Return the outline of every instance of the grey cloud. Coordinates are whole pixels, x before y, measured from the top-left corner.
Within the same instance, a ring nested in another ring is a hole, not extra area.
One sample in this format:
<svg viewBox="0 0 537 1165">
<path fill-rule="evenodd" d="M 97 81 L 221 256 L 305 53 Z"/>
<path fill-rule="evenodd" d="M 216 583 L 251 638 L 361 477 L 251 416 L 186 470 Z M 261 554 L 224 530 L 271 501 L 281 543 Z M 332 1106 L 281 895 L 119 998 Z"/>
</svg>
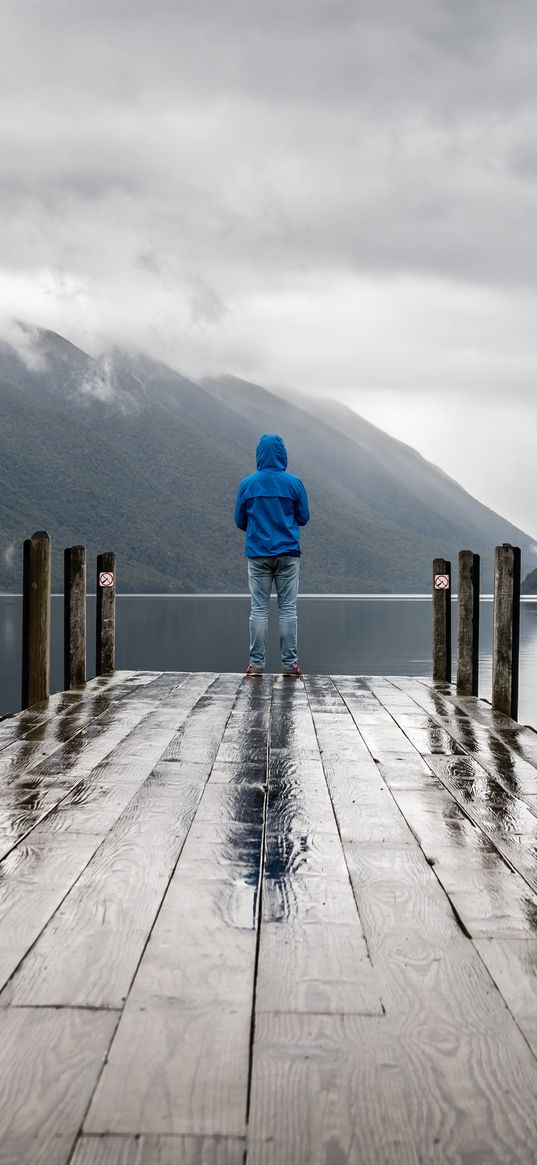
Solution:
<svg viewBox="0 0 537 1165">
<path fill-rule="evenodd" d="M 239 373 L 348 393 L 360 386 L 382 390 L 488 391 L 500 396 L 507 388 L 530 401 L 537 363 L 534 335 L 537 256 L 536 156 L 537 83 L 534 56 L 537 13 L 533 0 L 240 0 L 48 0 L 4 0 L 1 17 L 0 212 L 5 226 L 0 253 L 0 306 L 65 332 L 87 347 L 131 336 L 189 371 L 226 363 Z"/>
<path fill-rule="evenodd" d="M 239 0 L 187 3 L 70 3 L 52 0 L 43 21 L 41 5 L 5 3 L 3 83 L 9 97 L 3 117 L 0 205 L 10 226 L 3 259 L 26 267 L 36 262 L 93 271 L 107 267 L 96 255 L 100 231 L 111 270 L 116 263 L 150 272 L 139 260 L 149 230 L 171 271 L 211 272 L 221 298 L 238 284 L 245 291 L 279 272 L 305 269 L 428 273 L 484 283 L 534 283 L 537 242 L 533 128 L 537 111 L 537 91 L 532 46 L 537 17 L 533 3 L 394 0 L 374 5 L 326 0 Z"/>
</svg>

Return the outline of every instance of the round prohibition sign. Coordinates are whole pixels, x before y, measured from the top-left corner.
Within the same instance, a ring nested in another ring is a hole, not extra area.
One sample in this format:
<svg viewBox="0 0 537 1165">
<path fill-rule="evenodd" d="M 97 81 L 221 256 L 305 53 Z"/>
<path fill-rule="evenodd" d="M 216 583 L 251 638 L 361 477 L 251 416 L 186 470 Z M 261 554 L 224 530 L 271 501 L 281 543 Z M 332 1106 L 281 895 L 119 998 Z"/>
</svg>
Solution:
<svg viewBox="0 0 537 1165">
<path fill-rule="evenodd" d="M 113 587 L 114 583 L 114 574 L 111 572 L 99 572 L 99 585 L 103 587 Z"/>
<path fill-rule="evenodd" d="M 445 574 L 439 574 L 435 575 L 434 582 L 435 589 L 441 590 L 445 590 L 449 589 L 449 576 Z"/>
</svg>

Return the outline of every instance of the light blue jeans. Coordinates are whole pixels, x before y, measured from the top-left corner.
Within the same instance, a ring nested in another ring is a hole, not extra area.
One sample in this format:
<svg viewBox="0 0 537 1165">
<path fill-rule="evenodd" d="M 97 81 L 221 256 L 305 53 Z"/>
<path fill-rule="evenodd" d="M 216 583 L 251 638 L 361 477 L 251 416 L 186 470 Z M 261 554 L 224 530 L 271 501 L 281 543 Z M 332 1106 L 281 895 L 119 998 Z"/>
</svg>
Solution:
<svg viewBox="0 0 537 1165">
<path fill-rule="evenodd" d="M 264 668 L 268 628 L 269 602 L 273 581 L 277 592 L 279 616 L 279 627 L 282 668 L 286 670 L 290 669 L 298 662 L 297 647 L 297 601 L 300 557 L 283 556 L 248 558 L 248 579 L 251 598 L 251 606 L 249 623 L 250 637 L 250 663 L 257 668 Z"/>
</svg>

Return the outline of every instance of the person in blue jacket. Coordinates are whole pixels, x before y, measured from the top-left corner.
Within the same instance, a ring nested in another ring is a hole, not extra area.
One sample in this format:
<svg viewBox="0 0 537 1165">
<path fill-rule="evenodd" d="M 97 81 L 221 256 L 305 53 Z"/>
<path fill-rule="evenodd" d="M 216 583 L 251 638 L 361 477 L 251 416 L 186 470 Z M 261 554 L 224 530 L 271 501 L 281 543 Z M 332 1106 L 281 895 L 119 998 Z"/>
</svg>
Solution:
<svg viewBox="0 0 537 1165">
<path fill-rule="evenodd" d="M 280 641 L 283 675 L 298 678 L 302 676 L 297 653 L 297 599 L 299 578 L 300 550 L 299 527 L 306 525 L 310 517 L 306 491 L 301 479 L 287 472 L 288 457 L 283 439 L 280 435 L 266 434 L 260 437 L 256 451 L 257 471 L 242 480 L 239 486 L 235 508 L 235 524 L 246 533 L 245 555 L 248 559 L 248 578 L 251 601 L 249 625 L 250 637 L 250 660 L 246 675 L 260 675 L 264 672 L 270 595 L 274 581 L 278 600 Z"/>
</svg>

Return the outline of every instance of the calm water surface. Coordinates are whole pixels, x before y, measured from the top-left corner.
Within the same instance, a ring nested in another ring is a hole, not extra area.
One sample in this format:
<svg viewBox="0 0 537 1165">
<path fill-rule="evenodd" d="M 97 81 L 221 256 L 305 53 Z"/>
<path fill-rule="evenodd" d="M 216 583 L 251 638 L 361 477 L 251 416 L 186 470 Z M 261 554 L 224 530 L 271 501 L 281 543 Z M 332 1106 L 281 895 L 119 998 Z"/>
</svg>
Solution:
<svg viewBox="0 0 537 1165">
<path fill-rule="evenodd" d="M 429 599 L 302 596 L 299 600 L 299 644 L 301 664 L 305 672 L 377 675 L 431 674 L 431 603 Z M 247 596 L 121 596 L 117 596 L 117 667 L 121 669 L 242 671 L 248 663 L 248 623 L 249 601 Z M 22 601 L 21 596 L 0 596 L 0 715 L 20 709 Z M 519 720 L 537 726 L 537 600 L 522 602 Z M 52 596 L 52 637 L 51 690 L 63 689 L 63 597 Z M 484 600 L 481 604 L 480 695 L 491 698 L 492 603 Z M 272 599 L 267 670 L 279 671 L 276 600 Z M 95 597 L 87 599 L 88 633 L 88 677 L 94 675 Z"/>
</svg>

